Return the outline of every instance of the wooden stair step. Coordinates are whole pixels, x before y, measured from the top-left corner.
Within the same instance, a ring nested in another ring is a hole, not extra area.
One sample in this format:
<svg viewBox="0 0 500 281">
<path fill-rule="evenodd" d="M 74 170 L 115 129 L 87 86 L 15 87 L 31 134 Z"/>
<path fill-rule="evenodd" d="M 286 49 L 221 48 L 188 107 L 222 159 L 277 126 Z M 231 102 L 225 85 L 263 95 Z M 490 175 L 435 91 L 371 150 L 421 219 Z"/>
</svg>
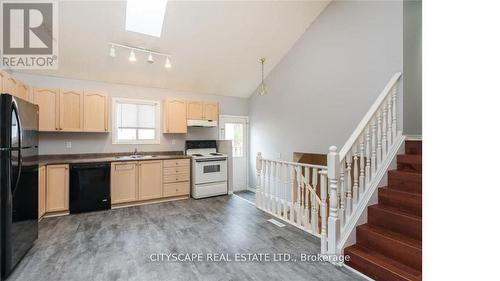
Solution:
<svg viewBox="0 0 500 281">
<path fill-rule="evenodd" d="M 356 235 L 357 244 L 369 249 L 371 249 L 385 256 L 396 260 L 408 266 L 421 271 L 422 267 L 422 242 L 401 234 L 367 224 L 357 226 Z"/>
<path fill-rule="evenodd" d="M 406 140 L 405 143 L 405 154 L 422 154 L 422 141 L 420 140 Z"/>
<path fill-rule="evenodd" d="M 422 155 L 412 154 L 403 154 L 401 155 L 397 155 L 397 169 L 401 171 L 409 171 L 421 173 L 422 171 Z"/>
<path fill-rule="evenodd" d="M 344 254 L 349 256 L 349 260 L 345 260 L 347 265 L 359 271 L 375 280 L 394 281 L 412 281 L 421 280 L 421 271 L 414 269 L 399 262 L 384 256 L 370 249 L 357 245 L 347 247 L 344 251 Z"/>
<path fill-rule="evenodd" d="M 381 187 L 383 188 L 378 188 L 378 203 L 381 205 L 392 207 L 400 210 L 406 212 L 413 214 L 420 217 L 422 216 L 422 195 L 417 193 L 413 193 L 390 188 L 386 187 Z"/>
<path fill-rule="evenodd" d="M 422 174 L 420 173 L 401 171 L 396 170 L 388 171 L 388 188 L 393 189 L 414 193 L 422 194 Z"/>
<path fill-rule="evenodd" d="M 422 240 L 422 218 L 409 213 L 403 212 L 397 209 L 377 204 L 368 207 L 368 223 L 373 225 L 393 231 L 413 238 L 418 240 Z"/>
</svg>

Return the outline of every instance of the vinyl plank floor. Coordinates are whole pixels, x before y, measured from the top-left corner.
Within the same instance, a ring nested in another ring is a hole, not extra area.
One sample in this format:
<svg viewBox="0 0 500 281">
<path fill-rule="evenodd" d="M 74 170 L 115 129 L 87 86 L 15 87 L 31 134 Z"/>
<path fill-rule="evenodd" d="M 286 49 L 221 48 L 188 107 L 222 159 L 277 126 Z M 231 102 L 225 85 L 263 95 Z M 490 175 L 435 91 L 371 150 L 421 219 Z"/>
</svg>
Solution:
<svg viewBox="0 0 500 281">
<path fill-rule="evenodd" d="M 247 200 L 255 204 L 256 198 L 256 193 L 248 190 L 243 190 L 245 191 L 240 191 L 234 192 L 234 194 Z"/>
<path fill-rule="evenodd" d="M 296 256 L 302 253 L 314 254 L 320 252 L 320 240 L 290 225 L 280 228 L 266 221 L 272 217 L 237 196 L 222 196 L 198 200 L 193 199 L 52 218 L 43 219 L 39 225 L 39 238 L 34 245 L 7 280 L 62 280 L 117 280 L 273 280 L 363 280 L 345 268 L 339 268 L 325 262 L 177 262 L 170 261 L 156 262 L 151 261 L 150 256 L 155 253 L 227 253 L 231 257 L 237 253 L 288 253 Z"/>
</svg>

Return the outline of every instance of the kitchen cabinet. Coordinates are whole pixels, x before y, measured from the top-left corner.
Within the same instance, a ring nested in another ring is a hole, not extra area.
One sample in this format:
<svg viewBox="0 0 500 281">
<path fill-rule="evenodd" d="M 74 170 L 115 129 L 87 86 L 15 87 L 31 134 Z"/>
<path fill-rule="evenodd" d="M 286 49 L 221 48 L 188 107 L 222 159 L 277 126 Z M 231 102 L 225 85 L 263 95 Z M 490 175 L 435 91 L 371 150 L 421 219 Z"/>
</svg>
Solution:
<svg viewBox="0 0 500 281">
<path fill-rule="evenodd" d="M 215 121 L 217 121 L 219 117 L 218 108 L 218 103 L 208 102 L 204 102 L 203 105 L 203 116 L 204 120 Z"/>
<path fill-rule="evenodd" d="M 59 130 L 64 131 L 76 132 L 83 130 L 83 91 L 65 90 L 61 89 L 59 95 Z"/>
<path fill-rule="evenodd" d="M 190 194 L 190 159 L 177 159 L 173 160 L 163 160 L 163 196 L 166 197 L 182 196 Z"/>
<path fill-rule="evenodd" d="M 187 104 L 187 119 L 192 120 L 203 120 L 203 103 L 198 101 L 189 101 Z"/>
<path fill-rule="evenodd" d="M 161 198 L 163 194 L 162 189 L 162 163 L 161 159 L 156 161 L 141 161 L 138 163 L 139 171 L 138 169 L 139 179 L 138 189 L 139 191 L 139 200 L 144 200 Z"/>
<path fill-rule="evenodd" d="M 187 133 L 187 102 L 183 100 L 177 99 L 166 99 L 164 103 L 164 133 Z"/>
<path fill-rule="evenodd" d="M 39 219 L 45 214 L 46 210 L 46 168 L 47 167 L 43 166 L 39 168 L 38 179 L 38 217 Z"/>
<path fill-rule="evenodd" d="M 138 199 L 137 182 L 137 162 L 116 162 L 111 164 L 111 203 L 114 204 L 136 201 Z"/>
<path fill-rule="evenodd" d="M 46 172 L 46 212 L 60 212 L 69 210 L 69 165 L 65 164 L 63 165 L 46 165 Z"/>
<path fill-rule="evenodd" d="M 85 91 L 83 97 L 83 119 L 84 121 L 83 130 L 89 132 L 108 132 L 108 95 L 105 93 L 94 91 Z"/>
<path fill-rule="evenodd" d="M 189 101 L 187 107 L 187 119 L 192 120 L 202 120 L 217 121 L 219 113 L 218 110 L 218 103 L 214 102 Z"/>
<path fill-rule="evenodd" d="M 2 93 L 6 93 L 10 94 L 14 96 L 17 96 L 17 90 L 18 82 L 13 76 L 8 73 L 4 71 L 1 71 L 0 76 L 2 82 L 1 83 L 1 87 L 0 89 Z"/>
<path fill-rule="evenodd" d="M 60 130 L 59 123 L 59 95 L 60 91 L 59 89 L 39 88 L 33 88 L 33 103 L 39 105 L 39 131 L 55 131 Z"/>
<path fill-rule="evenodd" d="M 30 93 L 30 89 L 29 86 L 21 82 L 18 82 L 17 87 L 16 95 L 21 98 L 27 101 L 31 101 Z"/>
</svg>

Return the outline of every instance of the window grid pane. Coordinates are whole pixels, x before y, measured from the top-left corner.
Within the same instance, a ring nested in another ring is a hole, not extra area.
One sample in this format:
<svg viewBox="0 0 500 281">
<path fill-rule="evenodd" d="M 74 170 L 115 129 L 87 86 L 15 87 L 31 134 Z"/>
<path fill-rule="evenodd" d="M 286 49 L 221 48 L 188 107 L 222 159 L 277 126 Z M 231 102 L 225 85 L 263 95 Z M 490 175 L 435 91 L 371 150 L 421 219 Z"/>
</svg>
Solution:
<svg viewBox="0 0 500 281">
<path fill-rule="evenodd" d="M 230 140 L 232 140 L 233 153 L 233 157 L 243 157 L 243 124 L 237 123 L 225 123 L 225 139 Z"/>
<path fill-rule="evenodd" d="M 116 126 L 117 130 L 116 135 L 116 140 L 119 142 L 123 141 L 126 142 L 131 142 L 152 141 L 156 140 L 157 135 L 156 130 L 157 130 L 156 126 L 159 126 L 157 118 L 157 110 L 159 105 L 141 101 L 133 102 L 134 101 L 117 100 L 115 104 L 116 106 Z"/>
</svg>

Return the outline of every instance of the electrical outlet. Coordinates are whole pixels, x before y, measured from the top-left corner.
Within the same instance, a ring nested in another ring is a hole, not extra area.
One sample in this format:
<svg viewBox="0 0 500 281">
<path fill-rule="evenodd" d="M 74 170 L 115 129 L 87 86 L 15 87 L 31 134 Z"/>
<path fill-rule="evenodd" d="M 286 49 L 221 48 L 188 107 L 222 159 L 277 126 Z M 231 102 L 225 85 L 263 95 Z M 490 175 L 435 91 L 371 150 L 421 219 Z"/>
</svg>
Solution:
<svg viewBox="0 0 500 281">
<path fill-rule="evenodd" d="M 172 139 L 171 142 L 172 145 L 175 145 L 176 144 L 176 140 L 174 139 Z"/>
<path fill-rule="evenodd" d="M 71 148 L 72 146 L 72 142 L 71 141 L 67 141 L 66 144 L 66 148 Z"/>
</svg>

